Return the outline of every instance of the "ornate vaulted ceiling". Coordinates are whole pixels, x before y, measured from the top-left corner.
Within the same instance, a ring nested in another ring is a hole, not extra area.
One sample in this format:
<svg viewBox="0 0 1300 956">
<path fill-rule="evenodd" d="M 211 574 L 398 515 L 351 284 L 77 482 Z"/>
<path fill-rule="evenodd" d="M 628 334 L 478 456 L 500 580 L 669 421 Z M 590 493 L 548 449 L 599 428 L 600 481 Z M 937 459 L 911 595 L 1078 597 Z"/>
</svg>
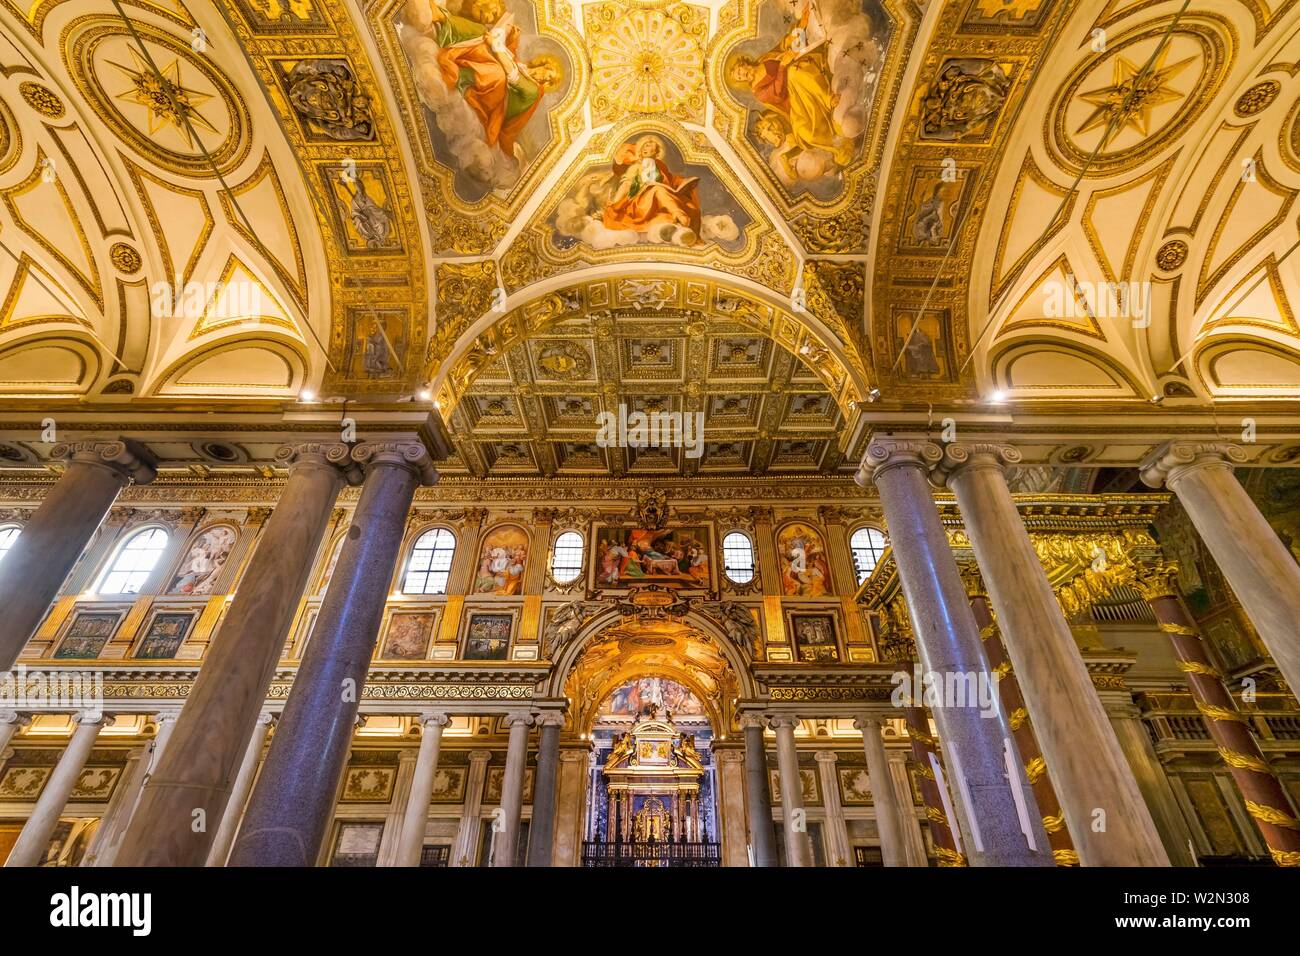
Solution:
<svg viewBox="0 0 1300 956">
<path fill-rule="evenodd" d="M 1296 191 L 1300 190 L 1300 8 L 1292 1 L 1062 3 L 1058 0 L 713 0 L 447 0 L 192 0 L 116 5 L 110 0 L 0 0 L 0 395 L 90 403 L 312 397 L 436 401 L 457 449 L 447 469 L 475 475 L 790 473 L 850 469 L 861 452 L 853 422 L 902 405 L 976 406 L 996 388 L 1015 400 L 1202 403 L 1210 399 L 1253 403 L 1300 394 Z M 619 408 L 704 413 L 704 454 L 599 447 L 596 415 Z"/>
</svg>

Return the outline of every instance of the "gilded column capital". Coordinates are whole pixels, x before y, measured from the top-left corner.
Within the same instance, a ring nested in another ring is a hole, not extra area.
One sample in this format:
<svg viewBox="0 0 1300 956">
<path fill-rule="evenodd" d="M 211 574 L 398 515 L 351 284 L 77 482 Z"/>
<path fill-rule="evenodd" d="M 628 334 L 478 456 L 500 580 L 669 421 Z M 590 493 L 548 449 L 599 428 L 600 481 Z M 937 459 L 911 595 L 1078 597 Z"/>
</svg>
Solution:
<svg viewBox="0 0 1300 956">
<path fill-rule="evenodd" d="M 156 476 L 157 462 L 153 455 L 141 444 L 130 439 L 121 438 L 116 440 L 88 440 L 57 443 L 51 449 L 49 457 L 74 463 L 80 463 L 108 469 L 123 480 L 131 480 L 138 484 L 150 483 Z"/>
<path fill-rule="evenodd" d="M 947 485 L 952 477 L 959 471 L 990 468 L 1001 472 L 1005 467 L 1018 464 L 1022 458 L 1020 451 L 1011 444 L 997 442 L 954 442 L 944 445 L 941 459 L 931 473 L 931 479 L 939 488 Z"/>
<path fill-rule="evenodd" d="M 250 507 L 246 513 L 246 522 L 250 524 L 262 524 L 268 519 L 273 511 L 270 507 Z"/>
<path fill-rule="evenodd" d="M 1141 478 L 1149 487 L 1158 488 L 1166 485 L 1172 489 L 1181 477 L 1194 470 L 1210 467 L 1228 468 L 1248 462 L 1247 454 L 1238 446 L 1228 443 L 1169 441 L 1156 448 L 1139 466 Z"/>
<path fill-rule="evenodd" d="M 978 565 L 973 562 L 960 562 L 958 566 L 961 579 L 968 597 L 988 597 L 987 590 Z"/>
<path fill-rule="evenodd" d="M 433 485 L 438 481 L 438 475 L 425 444 L 415 440 L 363 441 L 353 448 L 351 454 L 354 461 L 363 466 L 390 465 L 407 469 L 424 485 Z"/>
<path fill-rule="evenodd" d="M 943 458 L 943 451 L 937 444 L 923 440 L 878 437 L 871 440 L 855 476 L 855 481 L 860 487 L 867 488 L 884 472 L 894 467 L 909 466 L 920 468 L 928 472 Z"/>
<path fill-rule="evenodd" d="M 1136 564 L 1133 586 L 1145 600 L 1149 601 L 1164 597 L 1179 597 L 1181 593 L 1179 582 L 1179 568 L 1176 562 L 1163 562 L 1152 565 Z"/>
</svg>

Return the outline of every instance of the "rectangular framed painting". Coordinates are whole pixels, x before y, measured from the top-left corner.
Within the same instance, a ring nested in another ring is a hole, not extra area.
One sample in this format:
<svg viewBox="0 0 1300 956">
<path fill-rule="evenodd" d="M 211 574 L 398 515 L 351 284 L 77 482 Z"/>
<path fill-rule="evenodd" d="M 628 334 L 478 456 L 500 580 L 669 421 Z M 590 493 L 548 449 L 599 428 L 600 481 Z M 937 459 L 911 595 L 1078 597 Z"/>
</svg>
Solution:
<svg viewBox="0 0 1300 956">
<path fill-rule="evenodd" d="M 507 660 L 513 627 L 514 615 L 509 613 L 472 613 L 468 614 L 463 660 Z"/>
<path fill-rule="evenodd" d="M 154 614 L 148 623 L 137 645 L 134 655 L 136 659 L 173 659 L 189 632 L 196 616 L 196 611 L 178 612 L 160 612 Z"/>
<path fill-rule="evenodd" d="M 703 525 L 656 529 L 605 526 L 598 524 L 593 529 L 589 565 L 593 588 L 624 589 L 646 586 L 706 590 L 714 587 L 710 528 Z"/>
<path fill-rule="evenodd" d="M 98 658 L 104 647 L 111 638 L 123 615 L 119 610 L 111 612 L 79 612 L 66 630 L 60 643 L 52 656 L 61 659 L 91 659 Z"/>
<path fill-rule="evenodd" d="M 422 612 L 395 612 L 391 614 L 379 654 L 380 659 L 397 660 L 423 660 L 427 657 L 429 645 L 437 624 L 438 614 L 432 611 Z"/>
<path fill-rule="evenodd" d="M 793 639 L 796 659 L 808 663 L 820 663 L 835 662 L 840 660 L 837 636 L 836 620 L 834 614 L 791 613 L 789 617 L 791 634 Z"/>
</svg>

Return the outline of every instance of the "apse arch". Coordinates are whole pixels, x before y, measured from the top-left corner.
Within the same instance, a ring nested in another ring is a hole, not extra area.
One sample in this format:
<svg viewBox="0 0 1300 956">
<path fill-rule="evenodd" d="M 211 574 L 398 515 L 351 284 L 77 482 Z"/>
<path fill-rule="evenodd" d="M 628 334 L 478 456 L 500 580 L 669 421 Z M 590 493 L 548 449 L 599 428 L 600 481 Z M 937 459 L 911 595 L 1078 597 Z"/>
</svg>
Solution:
<svg viewBox="0 0 1300 956">
<path fill-rule="evenodd" d="M 819 378 L 847 418 L 870 388 L 870 378 L 850 331 L 862 317 L 841 317 L 821 288 L 798 288 L 785 296 L 750 279 L 699 265 L 654 261 L 593 266 L 550 277 L 508 294 L 501 288 L 465 287 L 459 312 L 443 317 L 427 352 L 430 386 L 444 418 L 451 414 L 479 374 L 509 348 L 546 333 L 568 318 L 598 316 L 623 308 L 693 314 L 707 323 L 712 317 L 738 323 L 796 355 Z"/>
<path fill-rule="evenodd" d="M 570 699 L 570 725 L 585 731 L 589 730 L 599 703 L 622 683 L 637 676 L 663 676 L 680 682 L 694 693 L 704 705 L 717 736 L 725 736 L 734 724 L 736 699 L 758 696 L 757 684 L 750 668 L 751 650 L 742 647 L 708 616 L 693 609 L 672 619 L 706 638 L 710 646 L 716 649 L 725 669 L 725 676 L 731 679 L 731 694 L 721 696 L 706 689 L 685 662 L 686 654 L 676 663 L 654 662 L 635 674 L 628 671 L 614 673 L 598 682 L 594 691 L 578 701 L 572 698 L 568 685 L 588 651 L 613 629 L 638 618 L 626 614 L 610 601 L 609 606 L 601 608 L 569 637 L 560 639 L 558 646 L 547 648 L 546 654 L 553 660 L 549 675 L 539 688 L 543 697 Z"/>
</svg>

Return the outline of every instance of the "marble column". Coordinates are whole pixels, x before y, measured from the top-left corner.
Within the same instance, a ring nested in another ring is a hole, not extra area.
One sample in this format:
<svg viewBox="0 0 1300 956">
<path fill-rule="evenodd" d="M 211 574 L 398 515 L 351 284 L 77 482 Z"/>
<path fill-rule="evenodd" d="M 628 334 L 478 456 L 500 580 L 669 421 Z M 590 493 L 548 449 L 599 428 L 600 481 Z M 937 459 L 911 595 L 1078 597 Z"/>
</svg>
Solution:
<svg viewBox="0 0 1300 956">
<path fill-rule="evenodd" d="M 914 762 L 936 857 L 940 867 L 963 867 L 967 865 L 960 841 L 960 833 L 944 780 L 934 770 L 943 763 L 937 739 L 931 734 L 929 719 L 925 708 L 918 706 L 905 706 L 903 710 Z"/>
<path fill-rule="evenodd" d="M 1232 472 L 1234 467 L 1248 461 L 1243 449 L 1234 445 L 1171 441 L 1157 449 L 1141 465 L 1141 477 L 1151 487 L 1167 486 L 1178 498 L 1291 689 L 1300 690 L 1300 566 Z"/>
<path fill-rule="evenodd" d="M 548 867 L 552 865 L 554 845 L 560 735 L 564 720 L 563 715 L 556 713 L 543 713 L 537 717 L 538 733 L 538 756 L 535 774 L 527 860 L 528 867 Z"/>
<path fill-rule="evenodd" d="M 125 776 L 113 795 L 118 804 L 105 814 L 83 861 L 82 866 L 112 866 L 120 848 L 122 837 L 138 807 L 142 790 L 166 749 L 180 712 L 172 710 L 154 714 L 155 735 L 146 747 L 142 758 L 128 780 Z M 118 801 L 117 789 L 122 791 Z"/>
<path fill-rule="evenodd" d="M 67 459 L 66 469 L 24 526 L 0 566 L 0 627 L 0 672 L 9 670 L 39 626 L 55 596 L 122 488 L 132 481 L 142 484 L 153 480 L 157 463 L 143 446 L 127 439 L 112 441 L 91 440 L 57 444 L 51 449 L 51 459 Z"/>
<path fill-rule="evenodd" d="M 947 444 L 934 480 L 953 489 L 1006 646 L 1081 862 L 1087 866 L 1166 866 L 1170 863 L 1152 819 L 1095 692 L 1079 650 L 1008 488 L 1002 466 L 1018 463 L 1021 454 L 1008 444 Z"/>
<path fill-rule="evenodd" d="M 758 716 L 746 715 L 739 720 L 745 736 L 745 767 L 750 843 L 753 853 L 754 867 L 774 867 L 778 865 L 767 759 L 764 738 L 764 723 Z"/>
<path fill-rule="evenodd" d="M 1154 822 L 1155 829 L 1173 867 L 1188 867 L 1197 865 L 1191 847 L 1191 833 L 1167 774 L 1155 751 L 1150 734 L 1129 691 L 1107 691 L 1099 691 L 1100 698 L 1127 764 L 1131 769 L 1144 802 Z"/>
<path fill-rule="evenodd" d="M 82 713 L 74 717 L 76 727 L 68 744 L 45 785 L 28 819 L 24 825 L 4 865 L 8 867 L 38 866 L 43 859 L 60 817 L 87 761 L 103 724 L 104 716 L 100 713 Z"/>
<path fill-rule="evenodd" d="M 451 719 L 444 713 L 423 714 L 418 720 L 423 730 L 402 824 L 400 840 L 394 865 L 416 868 L 419 864 L 428 822 L 428 814 L 438 763 L 443 729 Z"/>
<path fill-rule="evenodd" d="M 482 800 L 487 769 L 493 753 L 487 750 L 474 750 L 469 753 L 469 770 L 467 774 L 466 798 L 451 866 L 478 866 L 477 855 L 480 836 Z"/>
<path fill-rule="evenodd" d="M 887 764 L 892 784 L 895 804 L 898 809 L 904 846 L 905 866 L 924 867 L 928 866 L 924 840 L 915 809 L 913 792 L 907 764 L 908 754 L 901 750 L 886 750 Z"/>
<path fill-rule="evenodd" d="M 552 866 L 572 867 L 581 865 L 582 844 L 585 838 L 584 823 L 587 797 L 588 761 L 592 746 L 584 741 L 578 746 L 567 744 L 559 751 L 559 766 L 554 846 Z"/>
<path fill-rule="evenodd" d="M 1247 718 L 1242 714 L 1209 656 L 1195 622 L 1182 601 L 1176 564 L 1138 567 L 1134 586 L 1148 603 L 1162 632 L 1169 637 L 1180 669 L 1185 673 L 1188 686 L 1204 721 L 1243 798 L 1246 810 L 1256 822 L 1273 858 L 1279 866 L 1300 867 L 1300 827 L 1283 786 L 1252 733 Z"/>
<path fill-rule="evenodd" d="M 1026 773 L 1034 792 L 1054 858 L 1060 866 L 1078 866 L 1080 861 L 1067 829 L 1064 816 L 1031 722 L 1021 689 L 1003 642 L 981 579 L 975 569 L 963 569 L 963 577 L 990 666 L 999 677 L 998 690 L 1003 709 L 1007 714 Z"/>
<path fill-rule="evenodd" d="M 367 470 L 357 507 L 261 772 L 256 783 L 230 858 L 229 866 L 314 866 L 333 815 L 334 802 L 350 749 L 361 695 L 373 655 L 414 492 L 420 484 L 433 484 L 438 478 L 424 445 L 417 441 L 361 442 L 352 450 L 352 458 Z"/>
<path fill-rule="evenodd" d="M 801 723 L 798 717 L 782 715 L 771 718 L 769 723 L 776 735 L 777 753 L 783 825 L 786 849 L 787 867 L 806 867 L 814 865 L 807 833 L 806 817 L 794 730 Z"/>
<path fill-rule="evenodd" d="M 0 760 L 6 759 L 5 755 L 6 749 L 14 736 L 30 723 L 30 717 L 11 710 L 0 711 Z"/>
<path fill-rule="evenodd" d="M 273 714 L 263 711 L 259 717 L 241 763 L 205 864 L 209 867 L 224 867 L 243 816 L 246 805 L 262 760 L 263 753 L 273 722 Z"/>
<path fill-rule="evenodd" d="M 514 867 L 522 809 L 529 731 L 535 719 L 529 715 L 515 714 L 506 716 L 504 720 L 509 729 L 507 757 L 503 777 L 499 818 L 493 824 L 498 828 L 493 850 L 492 867 Z"/>
<path fill-rule="evenodd" d="M 351 469 L 348 446 L 341 444 L 307 443 L 280 447 L 277 458 L 290 474 L 228 611 L 181 712 L 171 744 L 145 786 L 137 812 L 128 826 L 118 857 L 118 866 L 200 866 L 206 861 L 234 779 L 268 691 L 344 474 L 341 468 Z"/>
<path fill-rule="evenodd" d="M 818 767 L 823 797 L 823 805 L 826 818 L 826 833 L 832 866 L 852 866 L 852 851 L 849 841 L 847 826 L 840 797 L 837 767 L 837 756 L 834 751 L 819 750 L 813 755 Z"/>
<path fill-rule="evenodd" d="M 967 814 L 969 841 L 965 852 L 970 865 L 1054 866 L 1040 816 L 1018 756 L 1008 761 L 1015 748 L 1009 724 L 997 700 L 987 701 L 981 690 L 995 686 L 960 576 L 927 479 L 928 470 L 942 458 L 940 447 L 928 442 L 877 438 L 870 443 L 857 477 L 859 485 L 874 484 L 880 496 L 902 588 L 926 675 L 913 674 L 957 691 L 932 710 L 946 751 L 949 780 Z M 919 697 L 924 689 L 916 686 L 910 696 Z"/>
<path fill-rule="evenodd" d="M 854 720 L 854 727 L 862 732 L 864 748 L 883 860 L 885 867 L 899 867 L 907 865 L 903 826 L 897 794 L 890 776 L 882 734 L 882 727 L 879 719 L 864 715 Z"/>
</svg>

